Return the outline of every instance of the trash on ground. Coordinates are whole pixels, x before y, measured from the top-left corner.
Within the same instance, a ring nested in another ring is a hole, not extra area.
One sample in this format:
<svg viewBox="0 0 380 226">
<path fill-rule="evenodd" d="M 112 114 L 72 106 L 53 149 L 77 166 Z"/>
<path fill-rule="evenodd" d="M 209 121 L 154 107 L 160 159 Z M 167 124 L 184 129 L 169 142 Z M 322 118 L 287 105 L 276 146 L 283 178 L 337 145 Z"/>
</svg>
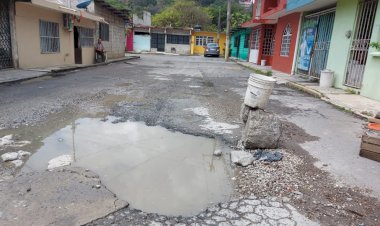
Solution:
<svg viewBox="0 0 380 226">
<path fill-rule="evenodd" d="M 272 162 L 281 161 L 283 157 L 282 153 L 278 152 L 279 151 L 274 151 L 258 150 L 254 155 L 255 159 L 261 161 Z"/>
</svg>

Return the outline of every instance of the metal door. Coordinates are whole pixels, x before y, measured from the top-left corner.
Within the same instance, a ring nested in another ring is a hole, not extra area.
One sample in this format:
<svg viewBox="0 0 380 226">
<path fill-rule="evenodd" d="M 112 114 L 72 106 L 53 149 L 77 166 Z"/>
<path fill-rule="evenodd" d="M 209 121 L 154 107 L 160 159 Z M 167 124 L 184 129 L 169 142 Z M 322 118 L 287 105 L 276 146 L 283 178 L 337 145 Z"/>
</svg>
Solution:
<svg viewBox="0 0 380 226">
<path fill-rule="evenodd" d="M 258 57 L 259 53 L 261 29 L 259 28 L 257 28 L 252 30 L 251 37 L 250 51 L 249 62 L 256 64 L 258 63 Z"/>
<path fill-rule="evenodd" d="M 319 78 L 322 70 L 326 69 L 328 56 L 332 34 L 335 16 L 335 10 L 326 14 L 319 16 L 317 32 L 312 55 L 310 70 L 309 74 L 313 77 Z"/>
<path fill-rule="evenodd" d="M 153 33 L 151 35 L 151 48 L 156 48 L 158 52 L 165 52 L 165 34 L 161 34 Z"/>
<path fill-rule="evenodd" d="M 237 44 L 238 45 L 234 47 L 236 47 L 236 58 L 239 59 L 240 46 L 241 36 L 240 34 L 235 37 L 236 40 L 235 41 Z"/>
<path fill-rule="evenodd" d="M 1 0 L 0 3 L 0 69 L 8 68 L 13 66 L 12 59 L 11 35 L 10 32 L 9 10 L 9 1 L 7 0 Z"/>
<path fill-rule="evenodd" d="M 357 16 L 357 22 L 354 34 L 350 52 L 349 60 L 347 65 L 346 74 L 345 85 L 355 88 L 361 88 L 365 67 L 367 61 L 369 45 L 371 38 L 378 1 L 379 0 L 361 0 L 359 3 L 358 15 Z"/>
</svg>

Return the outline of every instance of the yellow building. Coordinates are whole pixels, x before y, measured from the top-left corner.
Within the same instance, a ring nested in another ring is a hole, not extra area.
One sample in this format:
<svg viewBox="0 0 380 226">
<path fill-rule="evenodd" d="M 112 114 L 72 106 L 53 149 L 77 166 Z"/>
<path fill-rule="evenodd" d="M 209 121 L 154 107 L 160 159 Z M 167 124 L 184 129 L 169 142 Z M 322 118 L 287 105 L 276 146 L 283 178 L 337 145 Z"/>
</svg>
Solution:
<svg viewBox="0 0 380 226">
<path fill-rule="evenodd" d="M 191 54 L 194 55 L 203 55 L 205 50 L 204 47 L 207 43 L 212 43 L 217 42 L 217 32 L 199 31 L 194 31 L 192 32 L 191 43 Z M 224 55 L 224 53 L 226 46 L 226 34 L 224 33 L 220 33 L 220 38 L 219 42 L 220 50 L 220 55 Z"/>
</svg>

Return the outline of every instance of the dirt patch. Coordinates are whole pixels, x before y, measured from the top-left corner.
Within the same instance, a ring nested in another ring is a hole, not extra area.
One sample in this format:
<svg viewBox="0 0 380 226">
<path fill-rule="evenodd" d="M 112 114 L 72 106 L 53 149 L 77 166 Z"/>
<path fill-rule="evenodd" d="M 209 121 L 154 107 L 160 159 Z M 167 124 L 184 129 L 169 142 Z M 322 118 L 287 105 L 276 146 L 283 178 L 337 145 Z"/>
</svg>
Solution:
<svg viewBox="0 0 380 226">
<path fill-rule="evenodd" d="M 239 167 L 237 174 L 237 190 L 244 195 L 254 194 L 260 197 L 275 196 L 288 200 L 310 219 L 318 221 L 325 225 L 379 225 L 380 213 L 380 202 L 376 199 L 363 195 L 367 192 L 356 188 L 350 188 L 342 186 L 336 184 L 333 178 L 326 172 L 314 166 L 315 159 L 310 156 L 306 151 L 301 148 L 299 144 L 308 141 L 316 140 L 317 138 L 307 134 L 300 128 L 292 123 L 284 122 L 283 127 L 283 133 L 281 141 L 284 157 L 282 161 L 269 164 L 257 161 L 252 166 L 245 168 Z"/>
</svg>

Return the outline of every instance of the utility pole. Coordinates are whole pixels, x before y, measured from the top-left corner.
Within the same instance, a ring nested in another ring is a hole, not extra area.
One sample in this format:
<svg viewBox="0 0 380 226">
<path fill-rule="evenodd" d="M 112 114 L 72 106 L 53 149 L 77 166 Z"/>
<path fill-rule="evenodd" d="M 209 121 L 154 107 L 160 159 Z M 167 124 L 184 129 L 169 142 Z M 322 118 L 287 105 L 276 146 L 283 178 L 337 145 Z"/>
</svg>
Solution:
<svg viewBox="0 0 380 226">
<path fill-rule="evenodd" d="M 220 41 L 220 37 L 221 25 L 221 9 L 219 6 L 219 12 L 218 21 L 218 25 L 217 40 L 218 45 Z"/>
<path fill-rule="evenodd" d="M 230 41 L 230 29 L 231 13 L 231 0 L 227 0 L 227 20 L 226 37 L 226 42 L 225 55 L 225 59 L 227 62 L 229 57 Z"/>
</svg>

